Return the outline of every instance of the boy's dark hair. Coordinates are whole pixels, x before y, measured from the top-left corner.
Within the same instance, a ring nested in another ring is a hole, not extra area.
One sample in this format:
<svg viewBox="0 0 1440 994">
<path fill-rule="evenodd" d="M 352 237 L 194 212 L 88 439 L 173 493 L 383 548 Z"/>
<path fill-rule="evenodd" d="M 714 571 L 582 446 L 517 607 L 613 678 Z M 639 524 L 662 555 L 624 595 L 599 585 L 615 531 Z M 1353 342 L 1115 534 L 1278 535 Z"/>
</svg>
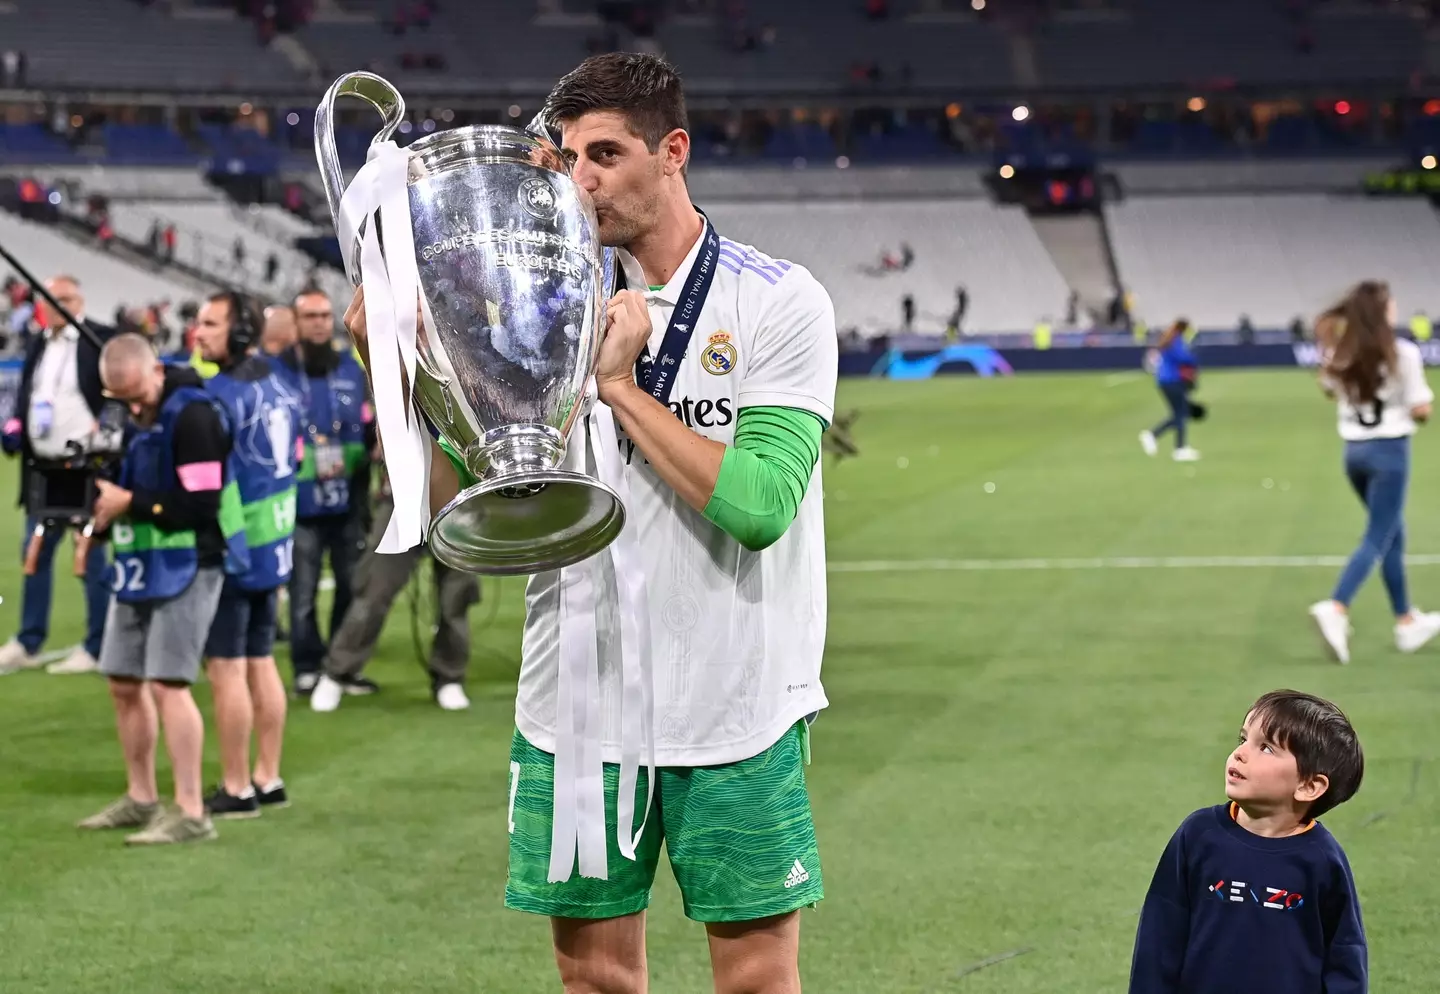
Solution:
<svg viewBox="0 0 1440 994">
<path fill-rule="evenodd" d="M 1328 788 L 1311 804 L 1306 816 L 1312 820 L 1351 798 L 1360 786 L 1364 770 L 1363 750 L 1348 718 L 1337 705 L 1318 697 L 1291 690 L 1277 690 L 1263 695 L 1252 706 L 1249 712 L 1259 724 L 1265 737 L 1295 755 L 1299 775 L 1306 780 L 1321 773 L 1328 778 Z"/>
<path fill-rule="evenodd" d="M 588 58 L 558 82 L 547 99 L 544 110 L 544 119 L 555 126 L 594 111 L 616 111 L 624 115 L 633 134 L 642 139 L 650 152 L 654 153 L 665 136 L 675 129 L 688 130 L 688 119 L 680 76 L 673 66 L 658 56 L 630 53 L 609 53 Z"/>
</svg>

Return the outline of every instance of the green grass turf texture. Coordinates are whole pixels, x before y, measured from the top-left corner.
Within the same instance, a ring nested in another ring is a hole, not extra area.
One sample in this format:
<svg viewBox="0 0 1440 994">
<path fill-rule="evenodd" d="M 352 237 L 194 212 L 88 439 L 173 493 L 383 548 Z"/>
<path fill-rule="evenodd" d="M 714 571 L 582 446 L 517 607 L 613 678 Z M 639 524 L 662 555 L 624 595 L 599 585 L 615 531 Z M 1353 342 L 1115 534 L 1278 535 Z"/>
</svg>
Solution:
<svg viewBox="0 0 1440 994">
<path fill-rule="evenodd" d="M 833 705 L 816 726 L 810 779 L 829 896 L 803 919 L 805 988 L 828 993 L 1117 991 L 1125 986 L 1139 905 L 1163 844 L 1191 809 L 1223 800 L 1223 765 L 1249 701 L 1284 685 L 1334 697 L 1352 716 L 1367 750 L 1368 772 L 1359 796 L 1324 819 L 1352 859 L 1369 934 L 1374 990 L 1391 994 L 1431 990 L 1440 970 L 1440 829 L 1440 646 L 1410 657 L 1394 651 L 1378 576 L 1357 601 L 1353 664 L 1345 669 L 1323 659 L 1304 608 L 1331 590 L 1335 568 L 835 572 L 824 678 Z M 118 835 L 83 835 L 70 828 L 124 786 L 109 704 L 101 680 L 27 673 L 0 678 L 0 991 L 33 994 L 102 990 L 169 994 L 529 992 L 557 989 L 545 921 L 503 909 L 510 734 L 522 584 L 486 581 L 471 675 L 472 711 L 456 715 L 436 710 L 414 659 L 407 608 L 398 606 L 371 671 L 385 691 L 324 717 L 293 707 L 284 766 L 295 806 L 252 822 L 223 824 L 216 844 L 127 852 Z M 839 405 L 864 411 L 855 431 L 863 456 L 825 470 L 831 562 L 987 558 L 1348 554 L 1363 520 L 1342 479 L 1332 411 L 1303 372 L 1207 373 L 1201 393 L 1213 416 L 1193 434 L 1205 460 L 1192 467 L 1141 455 L 1135 434 L 1162 414 L 1159 395 L 1142 375 L 842 382 Z M 653 991 L 710 990 L 703 930 L 683 918 L 672 877 L 662 868 L 648 926 Z M 1440 554 L 1440 442 L 1431 431 L 1417 440 L 1408 535 L 1412 552 Z M 53 647 L 78 639 L 82 612 L 77 581 L 61 575 Z M 1416 601 L 1440 608 L 1440 568 L 1418 567 L 1410 575 Z M 18 568 L 5 573 L 0 626 L 8 635 L 18 618 Z M 207 689 L 196 692 L 207 715 L 206 782 L 219 778 Z M 966 965 L 1025 946 L 1031 952 L 958 977 Z M 20 540 L 14 523 L 2 526 L 6 550 Z"/>
</svg>

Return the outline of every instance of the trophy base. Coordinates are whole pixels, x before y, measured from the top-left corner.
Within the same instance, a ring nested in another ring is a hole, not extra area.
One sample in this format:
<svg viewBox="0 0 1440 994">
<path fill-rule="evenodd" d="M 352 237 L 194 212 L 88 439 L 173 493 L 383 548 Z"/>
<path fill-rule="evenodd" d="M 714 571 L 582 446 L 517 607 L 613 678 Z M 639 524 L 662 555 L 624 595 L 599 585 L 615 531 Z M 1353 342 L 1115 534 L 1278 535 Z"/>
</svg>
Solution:
<svg viewBox="0 0 1440 994">
<path fill-rule="evenodd" d="M 492 575 L 526 575 L 575 564 L 605 549 L 622 530 L 626 513 L 618 496 L 607 486 L 584 474 L 561 470 L 538 470 L 483 481 L 463 490 L 435 515 L 428 534 L 431 553 L 443 564 L 464 572 Z"/>
</svg>

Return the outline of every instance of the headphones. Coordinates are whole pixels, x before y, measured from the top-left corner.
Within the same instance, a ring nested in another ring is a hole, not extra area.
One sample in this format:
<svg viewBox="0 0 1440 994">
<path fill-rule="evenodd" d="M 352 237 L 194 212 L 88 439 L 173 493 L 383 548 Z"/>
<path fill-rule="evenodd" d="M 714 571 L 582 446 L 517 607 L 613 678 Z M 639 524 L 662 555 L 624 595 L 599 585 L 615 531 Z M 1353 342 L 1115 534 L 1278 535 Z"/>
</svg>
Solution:
<svg viewBox="0 0 1440 994">
<path fill-rule="evenodd" d="M 258 341 L 259 333 L 253 312 L 239 293 L 233 290 L 227 292 L 224 299 L 228 300 L 230 312 L 230 324 L 227 343 L 227 349 L 232 361 L 240 361 Z"/>
</svg>

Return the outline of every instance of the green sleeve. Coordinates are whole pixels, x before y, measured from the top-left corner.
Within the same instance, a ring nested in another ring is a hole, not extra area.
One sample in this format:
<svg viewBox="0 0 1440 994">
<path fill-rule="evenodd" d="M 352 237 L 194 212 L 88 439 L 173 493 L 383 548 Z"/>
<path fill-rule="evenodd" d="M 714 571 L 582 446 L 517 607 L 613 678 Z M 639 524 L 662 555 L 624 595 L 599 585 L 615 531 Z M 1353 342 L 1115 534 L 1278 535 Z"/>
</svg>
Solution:
<svg viewBox="0 0 1440 994">
<path fill-rule="evenodd" d="M 439 436 L 436 440 L 439 447 L 449 460 L 457 473 L 460 489 L 465 489 L 478 481 L 468 469 L 459 454 L 448 440 Z"/>
<path fill-rule="evenodd" d="M 760 406 L 740 410 L 733 444 L 726 449 L 713 495 L 704 511 L 704 516 L 751 551 L 760 551 L 777 541 L 794 520 L 819 456 L 825 423 L 814 413 L 794 408 Z"/>
</svg>

